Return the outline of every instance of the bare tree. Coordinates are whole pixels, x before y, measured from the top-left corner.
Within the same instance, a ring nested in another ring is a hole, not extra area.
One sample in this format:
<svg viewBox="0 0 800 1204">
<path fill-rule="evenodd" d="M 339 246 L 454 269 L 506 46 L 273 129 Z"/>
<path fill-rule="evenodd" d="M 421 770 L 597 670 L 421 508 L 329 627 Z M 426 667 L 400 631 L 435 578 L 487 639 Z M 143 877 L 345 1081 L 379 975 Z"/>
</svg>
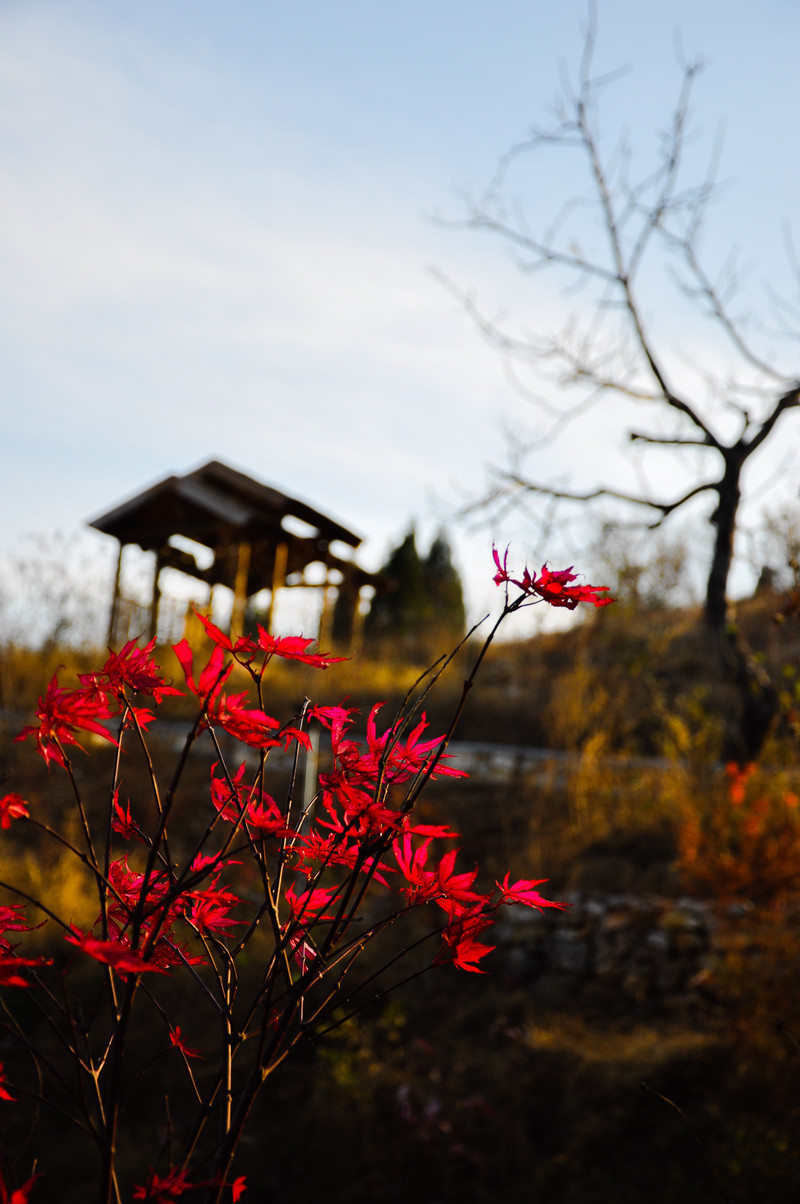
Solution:
<svg viewBox="0 0 800 1204">
<path fill-rule="evenodd" d="M 698 479 L 672 497 L 653 496 L 646 484 L 631 493 L 602 482 L 584 490 L 566 488 L 526 471 L 528 447 L 516 440 L 507 467 L 494 472 L 491 489 L 478 505 L 485 508 L 517 504 L 534 495 L 576 504 L 611 498 L 650 514 L 653 529 L 702 496 L 712 498 L 713 547 L 705 592 L 705 620 L 730 676 L 739 684 L 744 704 L 741 755 L 753 755 L 763 742 L 775 704 L 774 690 L 726 626 L 728 586 L 745 466 L 772 436 L 785 413 L 800 406 L 800 381 L 774 364 L 768 341 L 737 308 L 739 280 L 735 257 L 715 276 L 705 264 L 702 245 L 710 203 L 716 196 L 716 152 L 702 181 L 688 186 L 684 183 L 691 92 L 703 62 L 682 62 L 682 81 L 667 131 L 660 136 L 654 164 L 637 179 L 631 178 L 632 155 L 624 133 L 610 150 L 600 132 L 600 95 L 619 73 L 599 77 L 592 72 L 597 27 L 591 10 L 576 88 L 565 82 L 551 126 L 536 128 L 503 156 L 488 190 L 479 198 L 465 197 L 466 216 L 445 225 L 488 233 L 508 245 L 519 268 L 529 275 L 549 273 L 570 293 L 582 294 L 567 322 L 556 329 L 510 333 L 507 323 L 488 317 L 471 296 L 454 289 L 484 336 L 499 350 L 518 385 L 524 365 L 550 378 L 558 388 L 555 400 L 529 393 L 547 419 L 547 441 L 596 403 L 622 397 L 643 414 L 644 425 L 628 431 L 630 442 L 683 458 L 696 451 Z M 587 192 L 570 198 L 547 229 L 537 234 L 523 209 L 506 201 L 512 170 L 552 151 L 577 156 L 587 183 Z M 652 312 L 659 309 L 661 287 L 667 278 L 725 347 L 730 370 L 724 379 L 710 369 L 675 357 L 656 335 Z"/>
</svg>

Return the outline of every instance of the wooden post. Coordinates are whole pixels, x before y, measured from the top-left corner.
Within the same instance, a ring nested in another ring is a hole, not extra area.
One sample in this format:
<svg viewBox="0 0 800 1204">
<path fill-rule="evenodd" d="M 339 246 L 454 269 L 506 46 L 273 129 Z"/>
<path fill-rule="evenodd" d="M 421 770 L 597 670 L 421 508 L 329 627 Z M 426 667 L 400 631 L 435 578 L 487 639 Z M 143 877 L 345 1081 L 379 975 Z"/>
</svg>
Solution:
<svg viewBox="0 0 800 1204">
<path fill-rule="evenodd" d="M 318 787 L 318 771 L 320 740 L 320 726 L 316 723 L 310 730 L 310 748 L 306 751 L 304 767 L 303 784 L 303 815 L 308 814 L 311 810 Z"/>
<path fill-rule="evenodd" d="M 266 628 L 272 634 L 275 602 L 277 591 L 282 587 L 284 583 L 288 558 L 288 543 L 280 542 L 276 545 L 274 562 L 272 584 L 269 603 L 266 616 Z"/>
<path fill-rule="evenodd" d="M 116 641 L 116 626 L 119 608 L 119 599 L 123 550 L 123 545 L 120 540 L 113 590 L 108 629 L 107 643 L 109 648 L 113 648 Z"/>
<path fill-rule="evenodd" d="M 328 583 L 326 570 L 326 579 L 322 586 L 322 605 L 320 615 L 318 633 L 318 644 L 321 649 L 330 647 L 333 610 L 331 603 L 331 588 Z"/>
<path fill-rule="evenodd" d="M 161 594 L 160 585 L 160 574 L 162 567 L 161 549 L 158 549 L 155 554 L 155 562 L 150 612 L 149 633 L 148 639 L 152 640 L 157 636 L 158 626 L 158 614 Z"/>
<path fill-rule="evenodd" d="M 352 615 L 352 631 L 351 642 L 349 651 L 351 656 L 355 656 L 360 653 L 363 644 L 364 622 L 365 616 L 361 611 L 362 592 L 363 586 L 356 590 L 354 605 Z"/>
<path fill-rule="evenodd" d="M 240 636 L 244 634 L 245 615 L 248 593 L 249 574 L 251 557 L 251 543 L 246 540 L 241 540 L 238 547 L 236 572 L 234 590 L 234 600 L 231 619 L 231 627 L 230 634 Z"/>
</svg>

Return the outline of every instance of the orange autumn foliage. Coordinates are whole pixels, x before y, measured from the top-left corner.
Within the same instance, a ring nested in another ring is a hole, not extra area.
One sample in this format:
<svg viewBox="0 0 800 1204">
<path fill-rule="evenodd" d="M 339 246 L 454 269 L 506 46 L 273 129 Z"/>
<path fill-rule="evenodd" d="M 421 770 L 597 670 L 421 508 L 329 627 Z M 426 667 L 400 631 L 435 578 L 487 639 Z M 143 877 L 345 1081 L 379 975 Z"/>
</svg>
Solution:
<svg viewBox="0 0 800 1204">
<path fill-rule="evenodd" d="M 744 897 L 766 901 L 800 891 L 800 815 L 798 795 L 791 790 L 779 789 L 761 781 L 755 766 L 730 763 L 725 770 L 725 790 L 718 793 L 705 813 L 697 810 L 684 821 L 679 836 L 680 861 L 689 889 L 702 889 L 717 898 Z"/>
</svg>

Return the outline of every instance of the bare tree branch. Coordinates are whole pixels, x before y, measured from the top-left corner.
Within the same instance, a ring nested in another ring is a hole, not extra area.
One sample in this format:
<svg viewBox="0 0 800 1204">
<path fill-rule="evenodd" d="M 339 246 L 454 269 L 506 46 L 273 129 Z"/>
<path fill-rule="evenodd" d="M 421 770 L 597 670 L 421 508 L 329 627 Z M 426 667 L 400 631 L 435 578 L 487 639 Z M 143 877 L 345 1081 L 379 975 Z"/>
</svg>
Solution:
<svg viewBox="0 0 800 1204">
<path fill-rule="evenodd" d="M 693 92 L 703 66 L 702 58 L 684 59 L 675 103 L 650 165 L 635 178 L 633 153 L 624 132 L 608 152 L 608 137 L 601 138 L 600 96 L 622 73 L 596 74 L 597 20 L 592 2 L 574 88 L 565 74 L 550 126 L 536 127 L 503 155 L 481 199 L 464 198 L 464 217 L 441 225 L 489 234 L 512 250 L 518 267 L 526 274 L 553 278 L 572 310 L 565 321 L 541 312 L 527 328 L 513 333 L 504 317 L 489 317 L 473 298 L 439 275 L 485 339 L 499 351 L 520 392 L 519 371 L 530 372 L 537 388 L 527 391 L 551 425 L 544 436 L 512 448 L 507 469 L 494 471 L 489 492 L 470 509 L 516 507 L 531 496 L 588 504 L 605 497 L 657 513 L 656 526 L 699 494 L 714 493 L 716 500 L 711 517 L 714 541 L 706 588 L 705 618 L 740 681 L 762 690 L 741 651 L 726 646 L 726 587 L 732 563 L 745 463 L 768 442 L 784 413 L 800 408 L 800 373 L 787 373 L 771 355 L 763 333 L 737 306 L 741 279 L 735 250 L 713 271 L 700 252 L 710 205 L 719 198 L 720 137 L 715 140 L 704 176 L 695 183 L 684 181 Z M 714 454 L 720 477 L 703 480 L 672 501 L 653 501 L 645 488 L 638 494 L 602 487 L 583 491 L 546 485 L 524 462 L 552 442 L 588 408 L 614 396 L 647 408 L 650 418 L 668 418 L 667 433 L 636 427 L 628 432 L 628 443 L 683 455 L 692 448 Z M 531 222 L 522 203 L 504 199 L 521 162 L 557 152 L 578 159 L 589 185 L 561 202 L 550 225 Z M 652 313 L 663 306 L 662 282 L 727 346 L 731 359 L 724 369 L 697 361 L 703 354 L 668 348 Z M 797 341 L 800 305 L 773 298 L 783 336 Z M 800 283 L 800 267 L 788 234 L 789 260 Z M 553 395 L 543 399 L 541 380 L 554 382 Z M 731 438 L 731 413 L 738 429 Z"/>
<path fill-rule="evenodd" d="M 710 311 L 743 359 L 753 367 L 774 381 L 784 382 L 789 379 L 760 356 L 749 346 L 740 323 L 736 322 L 729 312 L 723 295 L 713 283 L 697 257 L 696 241 L 694 237 L 669 239 L 689 270 L 696 283 L 693 289 L 687 282 L 680 285 L 688 298 L 705 302 Z"/>
<path fill-rule="evenodd" d="M 675 446 L 687 446 L 706 447 L 710 446 L 706 439 L 662 436 L 655 436 L 639 432 L 630 431 L 628 437 L 631 442 L 644 442 L 652 445 Z"/>
<path fill-rule="evenodd" d="M 796 408 L 800 405 L 800 380 L 797 380 L 789 391 L 779 398 L 771 412 L 762 423 L 759 430 L 746 444 L 748 456 L 758 449 L 770 435 L 780 417 L 789 409 Z"/>
<path fill-rule="evenodd" d="M 670 502 L 663 502 L 607 487 L 599 487 L 584 492 L 561 489 L 529 480 L 507 470 L 497 472 L 497 480 L 520 491 L 544 495 L 551 498 L 581 503 L 589 503 L 604 497 L 625 502 L 625 503 L 657 510 L 662 516 L 652 526 L 658 526 L 667 517 L 694 498 L 705 492 L 717 492 L 720 482 L 706 482 L 693 487 L 678 498 Z"/>
</svg>

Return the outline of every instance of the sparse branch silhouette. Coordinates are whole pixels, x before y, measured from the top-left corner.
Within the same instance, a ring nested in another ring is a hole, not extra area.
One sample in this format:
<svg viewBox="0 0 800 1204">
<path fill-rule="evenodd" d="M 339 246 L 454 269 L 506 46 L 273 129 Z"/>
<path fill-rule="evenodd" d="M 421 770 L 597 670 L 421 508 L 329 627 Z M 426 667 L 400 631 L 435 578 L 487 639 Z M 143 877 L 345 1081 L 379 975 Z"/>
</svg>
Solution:
<svg viewBox="0 0 800 1204">
<path fill-rule="evenodd" d="M 713 547 L 706 576 L 704 615 L 729 680 L 737 682 L 748 699 L 737 740 L 742 757 L 756 756 L 767 733 L 775 707 L 774 691 L 727 626 L 727 597 L 745 466 L 772 436 L 784 415 L 800 406 L 800 368 L 785 372 L 769 344 L 737 306 L 739 280 L 734 256 L 715 274 L 703 259 L 703 240 L 710 203 L 717 197 L 716 173 L 719 151 L 714 146 L 707 171 L 699 183 L 685 183 L 691 95 L 703 60 L 683 61 L 680 88 L 666 131 L 660 136 L 655 162 L 636 179 L 632 173 L 633 154 L 623 133 L 609 152 L 607 131 L 601 136 L 600 99 L 620 73 L 594 74 L 597 22 L 591 7 L 575 88 L 565 78 L 551 125 L 534 127 L 528 137 L 503 155 L 488 189 L 479 197 L 464 196 L 465 215 L 444 227 L 488 234 L 510 248 L 520 270 L 529 275 L 548 273 L 572 303 L 572 312 L 559 327 L 545 314 L 536 329 L 512 334 L 504 321 L 488 317 L 472 295 L 445 280 L 483 336 L 498 350 L 520 388 L 519 373 L 530 369 L 537 389 L 525 392 L 548 426 L 541 440 L 527 445 L 513 436 L 507 466 L 492 469 L 489 490 L 468 507 L 470 513 L 494 514 L 533 496 L 581 504 L 609 498 L 655 514 L 648 524 L 654 528 L 701 495 L 712 494 Z M 558 437 L 590 407 L 616 398 L 641 406 L 648 415 L 642 428 L 627 431 L 630 443 L 677 453 L 685 470 L 687 448 L 700 450 L 699 482 L 670 497 L 630 492 L 602 480 L 586 489 L 567 487 L 528 467 L 530 452 Z M 521 207 L 506 201 L 512 169 L 555 151 L 579 158 L 587 192 L 567 198 L 550 226 L 537 235 Z M 730 366 L 725 380 L 712 367 L 681 364 L 651 314 L 663 308 L 662 281 L 709 327 Z M 541 377 L 549 378 L 554 388 L 542 399 Z M 753 697 L 759 697 L 762 714 L 754 715 Z"/>
</svg>

